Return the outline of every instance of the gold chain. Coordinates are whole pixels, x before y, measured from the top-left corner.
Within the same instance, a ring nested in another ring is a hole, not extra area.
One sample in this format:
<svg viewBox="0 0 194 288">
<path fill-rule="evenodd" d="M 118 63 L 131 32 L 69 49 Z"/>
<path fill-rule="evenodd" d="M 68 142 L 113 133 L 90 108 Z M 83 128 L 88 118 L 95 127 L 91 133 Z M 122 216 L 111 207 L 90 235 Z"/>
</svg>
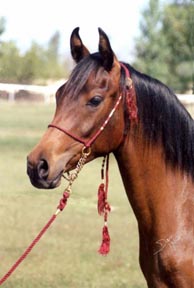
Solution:
<svg viewBox="0 0 194 288">
<path fill-rule="evenodd" d="M 91 149 L 90 147 L 86 147 L 84 146 L 82 150 L 82 155 L 78 162 L 76 167 L 74 171 L 70 174 L 70 172 L 67 176 L 63 175 L 64 178 L 69 182 L 68 185 L 65 190 L 66 191 L 70 193 L 71 193 L 71 188 L 73 183 L 77 178 L 84 165 L 86 162 L 87 158 L 90 154 L 91 153 Z"/>
</svg>

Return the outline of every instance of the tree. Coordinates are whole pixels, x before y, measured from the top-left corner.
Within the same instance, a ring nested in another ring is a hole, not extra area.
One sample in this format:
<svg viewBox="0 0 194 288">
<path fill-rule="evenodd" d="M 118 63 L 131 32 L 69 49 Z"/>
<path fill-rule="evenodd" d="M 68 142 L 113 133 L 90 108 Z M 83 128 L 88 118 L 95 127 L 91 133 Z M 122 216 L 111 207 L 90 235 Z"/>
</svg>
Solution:
<svg viewBox="0 0 194 288">
<path fill-rule="evenodd" d="M 21 83 L 26 83 L 30 84 L 36 81 L 36 82 L 40 82 L 44 80 L 45 78 L 45 73 L 47 62 L 47 60 L 45 56 L 45 51 L 40 45 L 35 42 L 32 42 L 30 49 L 21 57 L 20 62 L 20 70 L 17 81 Z"/>
<path fill-rule="evenodd" d="M 54 59 L 57 63 L 59 54 L 60 38 L 60 34 L 57 30 L 51 37 L 48 43 L 48 47 L 47 52 L 48 56 L 50 59 Z"/>
<path fill-rule="evenodd" d="M 173 0 L 171 4 L 163 6 L 161 10 L 159 0 L 150 0 L 147 8 L 143 11 L 141 24 L 140 26 L 141 34 L 136 44 L 137 55 L 136 66 L 144 72 L 161 80 L 178 92 L 184 92 L 192 88 L 192 62 L 194 58 L 194 47 L 193 43 L 194 39 L 194 5 L 188 0 Z"/>
<path fill-rule="evenodd" d="M 57 30 L 51 37 L 48 43 L 48 47 L 45 55 L 47 58 L 47 68 L 45 76 L 46 78 L 55 79 L 61 78 L 64 77 L 64 67 L 61 65 L 60 60 L 59 50 L 60 44 L 60 34 Z"/>
<path fill-rule="evenodd" d="M 61 65 L 59 61 L 58 48 L 57 39 L 51 37 L 51 40 L 46 48 L 41 47 L 40 45 L 35 42 L 32 43 L 30 48 L 22 55 L 16 45 L 13 41 L 5 42 L 0 43 L 0 82 L 6 82 L 19 83 L 30 84 L 34 83 L 43 84 L 49 79 L 55 80 L 60 78 L 65 77 L 65 73 L 63 65 Z"/>
<path fill-rule="evenodd" d="M 0 35 L 4 33 L 5 29 L 5 19 L 6 18 L 2 17 L 0 19 Z"/>
<path fill-rule="evenodd" d="M 194 59 L 194 3 L 184 0 L 181 1 L 179 0 L 165 7 L 164 11 L 163 28 L 163 33 L 166 37 L 167 44 L 170 50 L 170 57 L 168 60 L 169 72 L 171 76 L 169 79 L 169 84 L 174 87 L 179 91 L 183 91 L 191 89 L 192 83 L 192 67 Z"/>
<path fill-rule="evenodd" d="M 5 82 L 22 83 L 29 84 L 33 83 L 44 84 L 49 80 L 54 80 L 62 78 L 65 78 L 66 74 L 65 67 L 68 71 L 67 65 L 64 61 L 61 65 L 59 52 L 60 40 L 60 36 L 59 32 L 55 32 L 50 39 L 46 48 L 41 46 L 35 42 L 32 42 L 31 46 L 23 55 L 20 51 L 16 45 L 13 41 L 5 42 L 4 41 L 0 42 L 0 82 Z M 0 34 L 4 32 L 5 27 L 3 18 L 0 18 Z"/>
<path fill-rule="evenodd" d="M 135 65 L 139 70 L 163 81 L 165 81 L 167 72 L 168 71 L 168 67 L 165 63 L 166 58 L 168 57 L 169 51 L 167 46 L 166 39 L 162 33 L 161 35 L 162 24 L 162 20 L 163 14 L 161 10 L 159 0 L 150 0 L 147 8 L 143 11 L 142 15 L 142 19 L 140 23 L 140 29 L 141 33 L 140 37 L 136 41 L 136 58 Z"/>
<path fill-rule="evenodd" d="M 0 17 L 0 36 L 4 33 L 5 29 L 5 18 L 4 17 Z M 2 49 L 1 44 L 2 46 L 2 41 L 0 41 L 0 57 L 2 54 Z"/>
<path fill-rule="evenodd" d="M 1 45 L 0 64 L 0 82 L 17 82 L 18 75 L 20 68 L 20 58 L 19 49 L 18 49 L 13 41 L 8 41 L 10 42 L 2 42 Z"/>
</svg>

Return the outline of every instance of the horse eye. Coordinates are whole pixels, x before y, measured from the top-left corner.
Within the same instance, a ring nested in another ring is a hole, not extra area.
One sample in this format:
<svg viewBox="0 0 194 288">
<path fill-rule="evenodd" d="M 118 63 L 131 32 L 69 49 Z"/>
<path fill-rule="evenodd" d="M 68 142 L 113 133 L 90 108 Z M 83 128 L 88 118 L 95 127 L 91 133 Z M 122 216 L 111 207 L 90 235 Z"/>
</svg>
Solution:
<svg viewBox="0 0 194 288">
<path fill-rule="evenodd" d="M 101 96 L 95 96 L 89 100 L 87 104 L 88 105 L 93 107 L 97 107 L 103 100 L 103 97 Z"/>
</svg>

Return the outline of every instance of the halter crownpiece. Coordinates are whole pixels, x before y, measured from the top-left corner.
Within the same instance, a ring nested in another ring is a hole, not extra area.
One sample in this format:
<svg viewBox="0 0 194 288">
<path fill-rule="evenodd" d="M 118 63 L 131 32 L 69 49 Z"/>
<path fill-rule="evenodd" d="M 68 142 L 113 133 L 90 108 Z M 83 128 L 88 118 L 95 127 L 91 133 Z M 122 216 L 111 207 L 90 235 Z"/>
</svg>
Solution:
<svg viewBox="0 0 194 288">
<path fill-rule="evenodd" d="M 129 70 L 127 68 L 124 64 L 120 62 L 121 67 L 124 69 L 125 73 L 125 77 L 126 101 L 129 117 L 130 120 L 135 122 L 136 123 L 138 119 L 138 113 L 136 99 L 135 90 L 131 88 L 133 88 L 133 82 L 131 77 L 130 76 Z"/>
<path fill-rule="evenodd" d="M 133 82 L 130 76 L 129 70 L 127 68 L 121 61 L 120 64 L 122 68 L 123 68 L 125 72 L 125 77 L 126 75 L 125 80 L 126 88 L 129 89 L 133 88 L 132 87 L 132 84 Z"/>
</svg>

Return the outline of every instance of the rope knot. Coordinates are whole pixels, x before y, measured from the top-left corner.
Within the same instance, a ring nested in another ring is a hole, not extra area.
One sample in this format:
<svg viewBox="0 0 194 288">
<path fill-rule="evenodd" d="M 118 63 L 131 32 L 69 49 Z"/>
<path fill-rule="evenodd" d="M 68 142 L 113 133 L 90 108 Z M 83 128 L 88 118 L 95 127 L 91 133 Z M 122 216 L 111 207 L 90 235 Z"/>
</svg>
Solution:
<svg viewBox="0 0 194 288">
<path fill-rule="evenodd" d="M 62 197 L 57 208 L 61 211 L 64 209 L 67 203 L 67 199 L 68 199 L 70 195 L 69 191 L 65 190 L 63 194 L 63 199 Z"/>
</svg>

